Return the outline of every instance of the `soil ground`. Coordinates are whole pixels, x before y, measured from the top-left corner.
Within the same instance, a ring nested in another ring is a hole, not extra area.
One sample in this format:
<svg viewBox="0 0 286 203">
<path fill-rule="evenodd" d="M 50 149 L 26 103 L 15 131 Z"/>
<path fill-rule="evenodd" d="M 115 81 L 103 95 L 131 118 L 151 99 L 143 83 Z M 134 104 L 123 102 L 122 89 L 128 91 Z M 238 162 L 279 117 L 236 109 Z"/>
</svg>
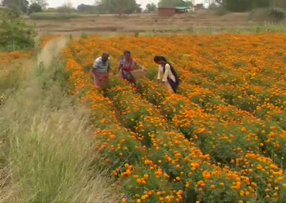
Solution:
<svg viewBox="0 0 286 203">
<path fill-rule="evenodd" d="M 37 27 L 39 33 L 46 35 L 47 34 L 53 34 L 67 35 L 71 34 L 75 35 L 88 34 L 102 34 L 106 35 L 123 34 L 139 34 L 153 34 L 176 33 L 183 33 L 181 32 L 198 34 L 205 33 L 210 33 L 233 32 L 239 30 L 250 30 L 257 26 L 262 26 L 265 24 L 254 22 L 249 20 L 249 13 L 230 13 L 223 16 L 219 16 L 205 12 L 196 12 L 198 13 L 186 14 L 180 14 L 170 17 L 161 17 L 155 14 L 137 14 L 125 16 L 111 15 L 92 15 L 66 20 L 33 20 Z"/>
</svg>

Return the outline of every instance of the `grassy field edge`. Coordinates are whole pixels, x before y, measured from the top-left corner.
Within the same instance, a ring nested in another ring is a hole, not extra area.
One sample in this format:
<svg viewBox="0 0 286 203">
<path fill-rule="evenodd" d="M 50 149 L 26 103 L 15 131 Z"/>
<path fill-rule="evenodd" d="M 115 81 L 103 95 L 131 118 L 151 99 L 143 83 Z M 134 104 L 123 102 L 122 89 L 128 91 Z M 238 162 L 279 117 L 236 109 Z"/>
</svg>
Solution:
<svg viewBox="0 0 286 203">
<path fill-rule="evenodd" d="M 94 165 L 94 161 L 98 156 L 94 147 L 92 138 L 93 132 L 89 125 L 89 111 L 72 98 L 66 92 L 67 84 L 63 61 L 59 59 L 55 60 L 49 65 L 42 63 L 29 70 L 29 78 L 18 85 L 14 84 L 20 80 L 19 74 L 10 74 L 6 81 L 13 81 L 9 87 L 6 87 L 5 91 L 12 92 L 4 105 L 0 106 L 0 202 L 114 202 L 115 195 L 111 188 L 112 181 L 105 176 L 105 172 L 101 170 Z"/>
</svg>

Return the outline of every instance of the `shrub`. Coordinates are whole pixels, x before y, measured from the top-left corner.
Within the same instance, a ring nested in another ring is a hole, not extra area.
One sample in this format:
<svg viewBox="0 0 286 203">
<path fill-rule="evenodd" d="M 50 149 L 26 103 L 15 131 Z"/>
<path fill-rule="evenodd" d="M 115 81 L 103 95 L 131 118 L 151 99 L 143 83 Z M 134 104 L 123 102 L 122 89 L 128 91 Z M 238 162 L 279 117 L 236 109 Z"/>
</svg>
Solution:
<svg viewBox="0 0 286 203">
<path fill-rule="evenodd" d="M 248 11 L 255 8 L 259 8 L 266 7 L 270 6 L 270 0 L 251 0 L 253 1 L 245 0 L 225 0 L 224 3 L 225 8 L 230 11 L 237 12 L 243 12 Z"/>
<path fill-rule="evenodd" d="M 263 8 L 258 8 L 260 9 L 255 9 L 251 12 L 249 17 L 250 17 L 251 20 L 260 21 L 264 21 L 279 22 L 284 20 L 286 16 L 284 11 L 282 9 L 276 8 L 267 9 Z"/>
<path fill-rule="evenodd" d="M 211 4 L 209 7 L 209 11 L 213 13 L 215 15 L 219 16 L 223 16 L 227 14 L 228 12 L 228 11 L 225 7 L 214 4 Z"/>
<path fill-rule="evenodd" d="M 33 28 L 29 25 L 27 24 L 20 18 L 10 14 L 11 13 L 6 13 L 2 18 L 1 17 L 2 21 L 0 24 L 0 39 L 1 49 L 5 49 L 11 51 L 21 49 L 26 49 L 34 47 L 35 41 L 34 43 L 35 32 Z"/>
<path fill-rule="evenodd" d="M 32 13 L 41 12 L 42 11 L 42 7 L 38 4 L 36 3 L 34 3 L 30 5 L 28 12 L 31 14 Z"/>
<path fill-rule="evenodd" d="M 223 16 L 227 14 L 228 12 L 225 8 L 221 7 L 217 7 L 219 8 L 214 9 L 216 15 L 221 16 Z"/>
<path fill-rule="evenodd" d="M 268 14 L 271 20 L 277 22 L 282 21 L 284 20 L 286 16 L 284 11 L 282 9 L 276 8 L 272 8 L 274 9 L 270 9 Z"/>
<path fill-rule="evenodd" d="M 76 18 L 80 16 L 74 13 L 69 13 L 61 12 L 63 13 L 57 12 L 42 12 L 40 13 L 34 13 L 30 15 L 30 18 L 34 20 L 63 20 L 75 18 Z"/>
</svg>

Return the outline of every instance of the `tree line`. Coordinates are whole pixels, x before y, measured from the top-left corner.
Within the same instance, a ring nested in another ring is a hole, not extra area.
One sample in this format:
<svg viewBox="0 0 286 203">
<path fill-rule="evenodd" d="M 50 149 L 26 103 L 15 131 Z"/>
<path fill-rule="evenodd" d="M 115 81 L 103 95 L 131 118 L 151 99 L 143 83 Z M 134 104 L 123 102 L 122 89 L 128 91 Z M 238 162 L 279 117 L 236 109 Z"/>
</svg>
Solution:
<svg viewBox="0 0 286 203">
<path fill-rule="evenodd" d="M 141 6 L 134 0 L 97 0 L 95 5 L 87 5 L 83 4 L 79 5 L 77 9 L 79 12 L 98 13 L 113 13 L 124 14 L 137 13 L 142 12 Z M 228 11 L 239 12 L 249 11 L 256 8 L 267 7 L 277 7 L 286 8 L 286 0 L 215 0 L 215 5 L 224 8 Z M 29 2 L 28 0 L 3 0 L 2 4 L 8 7 L 17 13 L 28 13 L 39 12 L 44 9 L 45 9 L 47 5 L 46 0 L 33 0 Z M 160 0 L 158 4 L 151 3 L 147 4 L 145 10 L 149 12 L 155 11 L 159 7 L 187 6 L 192 6 L 192 0 Z"/>
<path fill-rule="evenodd" d="M 30 1 L 26 0 L 3 0 L 2 3 L 2 5 L 7 7 L 16 15 L 27 14 L 35 12 L 39 12 L 46 8 L 47 5 L 46 0 L 34 0 Z"/>
<path fill-rule="evenodd" d="M 83 4 L 79 5 L 77 9 L 82 12 L 105 13 L 126 13 L 126 14 L 142 12 L 141 5 L 136 2 L 136 0 L 97 0 L 95 5 L 87 5 Z M 46 0 L 34 0 L 30 1 L 26 0 L 3 0 L 2 5 L 7 7 L 14 11 L 15 13 L 20 14 L 27 14 L 35 12 L 39 12 L 46 8 L 47 5 Z M 157 5 L 153 3 L 148 3 L 145 10 L 151 12 L 156 10 L 158 6 L 188 6 L 192 4 L 190 0 L 161 0 Z"/>
<path fill-rule="evenodd" d="M 286 9 L 286 0 L 216 0 L 217 4 L 225 8 L 226 10 L 236 12 L 240 12 L 249 11 L 256 8 L 267 8 L 271 7 L 273 8 L 277 7 Z"/>
<path fill-rule="evenodd" d="M 137 4 L 136 0 L 100 0 L 98 1 L 97 1 L 95 6 L 85 5 L 83 4 L 78 6 L 78 10 L 83 12 L 87 11 L 88 12 L 95 11 L 95 10 L 99 13 L 127 13 L 125 14 L 142 12 L 141 4 Z M 157 5 L 153 3 L 148 3 L 146 6 L 145 11 L 151 12 L 156 10 L 158 6 L 160 7 L 163 6 L 167 7 L 178 6 L 191 6 L 193 1 L 189 0 L 160 0 L 158 4 L 158 5 Z"/>
<path fill-rule="evenodd" d="M 278 7 L 286 9 L 286 0 L 216 0 L 215 3 L 216 6 L 222 7 L 229 11 L 238 12 L 242 12 L 249 11 L 256 8 L 274 7 Z M 141 12 L 140 5 L 136 3 L 136 0 L 99 0 L 95 9 L 101 13 L 130 13 Z M 192 6 L 192 0 L 160 0 L 158 4 L 150 3 L 146 5 L 146 11 L 150 12 L 155 11 L 159 7 L 165 7 L 184 6 L 189 7 L 187 6 Z M 85 8 L 90 9 L 94 8 L 93 6 L 89 7 L 83 7 L 86 5 L 80 5 L 77 10 L 84 10 Z"/>
</svg>

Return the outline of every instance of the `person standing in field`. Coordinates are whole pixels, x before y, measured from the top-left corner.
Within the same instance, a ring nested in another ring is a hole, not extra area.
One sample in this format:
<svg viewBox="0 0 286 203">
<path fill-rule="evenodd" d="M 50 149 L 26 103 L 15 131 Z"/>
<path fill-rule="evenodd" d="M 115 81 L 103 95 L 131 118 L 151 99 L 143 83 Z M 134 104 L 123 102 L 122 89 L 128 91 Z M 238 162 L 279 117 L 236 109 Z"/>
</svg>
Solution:
<svg viewBox="0 0 286 203">
<path fill-rule="evenodd" d="M 136 82 L 136 80 L 132 74 L 132 70 L 133 71 L 137 69 L 141 69 L 134 59 L 133 59 L 130 51 L 124 51 L 124 56 L 119 65 L 119 72 L 121 73 L 121 77 L 125 80 L 129 81 L 130 83 L 135 84 Z"/>
<path fill-rule="evenodd" d="M 174 68 L 167 60 L 164 56 L 155 56 L 154 58 L 154 62 L 158 64 L 159 64 L 158 74 L 157 79 L 162 81 L 170 91 L 171 92 L 176 93 L 180 82 L 179 78 Z"/>
<path fill-rule="evenodd" d="M 96 59 L 94 62 L 92 71 L 95 85 L 99 88 L 103 88 L 106 87 L 107 84 L 109 79 L 109 73 L 111 68 L 111 64 L 109 58 L 109 53 L 103 53 L 101 57 L 96 58 Z"/>
</svg>

